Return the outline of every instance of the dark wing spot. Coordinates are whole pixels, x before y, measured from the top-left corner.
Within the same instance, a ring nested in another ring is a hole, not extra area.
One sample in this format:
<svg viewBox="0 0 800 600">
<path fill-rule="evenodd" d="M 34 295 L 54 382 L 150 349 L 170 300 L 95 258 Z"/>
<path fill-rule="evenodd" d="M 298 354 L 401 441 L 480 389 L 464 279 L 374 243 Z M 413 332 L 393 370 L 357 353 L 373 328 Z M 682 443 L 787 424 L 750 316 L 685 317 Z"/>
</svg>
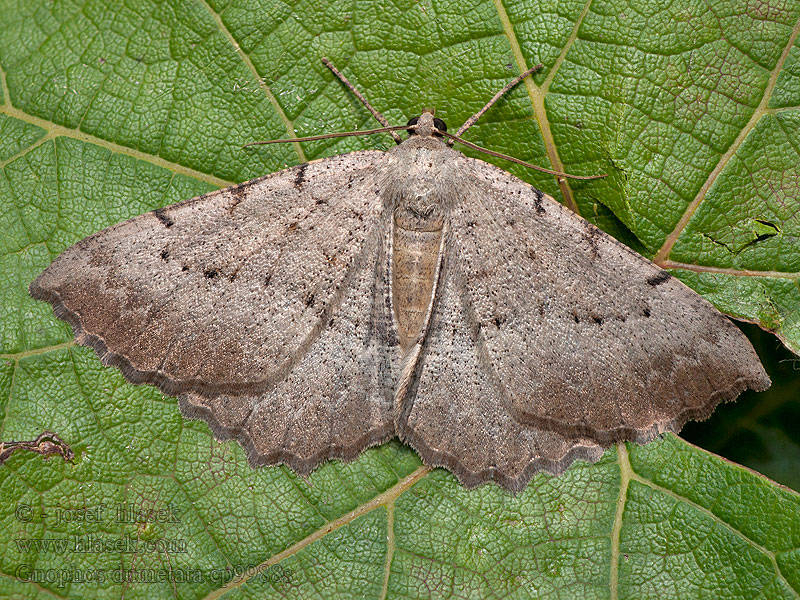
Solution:
<svg viewBox="0 0 800 600">
<path fill-rule="evenodd" d="M 303 163 L 295 167 L 296 171 L 295 178 L 293 184 L 295 188 L 300 189 L 305 181 L 306 171 L 308 167 L 308 163 Z"/>
<path fill-rule="evenodd" d="M 603 321 L 603 318 L 601 317 L 596 315 L 592 315 L 591 317 L 593 322 L 598 325 L 602 325 Z"/>
<path fill-rule="evenodd" d="M 596 259 L 599 258 L 599 250 L 598 241 L 601 234 L 600 230 L 587 221 L 584 227 L 583 236 L 589 246 L 592 258 Z"/>
<path fill-rule="evenodd" d="M 181 269 L 183 272 L 187 272 L 189 271 L 189 267 L 187 265 L 183 265 Z"/>
<path fill-rule="evenodd" d="M 534 206 L 537 213 L 542 214 L 546 212 L 542 202 L 543 194 L 539 189 L 533 188 L 534 194 Z"/>
<path fill-rule="evenodd" d="M 671 275 L 666 271 L 662 271 L 657 274 L 648 278 L 645 282 L 649 285 L 655 287 L 671 279 Z"/>
<path fill-rule="evenodd" d="M 212 279 L 218 276 L 218 271 L 214 269 L 209 269 L 204 271 L 204 276 L 209 279 Z"/>
<path fill-rule="evenodd" d="M 492 321 L 495 326 L 495 327 L 499 328 L 505 320 L 499 316 L 495 316 Z"/>
<path fill-rule="evenodd" d="M 580 321 L 579 317 L 577 313 L 578 312 L 573 311 L 572 313 L 575 323 L 579 323 Z"/>
<path fill-rule="evenodd" d="M 304 301 L 306 306 L 311 308 L 314 304 L 315 299 L 315 295 L 313 293 L 309 293 L 305 296 Z"/>
<path fill-rule="evenodd" d="M 174 221 L 167 215 L 164 208 L 160 208 L 151 212 L 164 226 L 168 228 L 174 225 Z"/>
<path fill-rule="evenodd" d="M 160 255 L 160 256 L 163 261 L 167 261 L 169 258 L 169 252 L 168 248 L 165 247 L 162 251 Z"/>
<path fill-rule="evenodd" d="M 229 214 L 233 214 L 234 210 L 238 205 L 247 195 L 247 190 L 250 186 L 252 182 L 246 182 L 231 188 L 231 192 L 233 197 L 231 204 L 228 208 Z"/>
<path fill-rule="evenodd" d="M 269 285 L 270 281 L 271 281 L 272 275 L 268 273 L 269 274 L 266 274 L 264 281 L 264 285 L 265 287 Z"/>
<path fill-rule="evenodd" d="M 38 436 L 35 440 L 29 441 L 8 441 L 0 444 L 0 464 L 4 463 L 10 456 L 18 450 L 29 451 L 40 455 L 46 458 L 56 455 L 62 456 L 65 461 L 70 461 L 74 459 L 74 451 L 54 432 L 45 431 Z"/>
<path fill-rule="evenodd" d="M 645 307 L 642 312 L 642 315 L 649 318 L 651 316 L 651 312 L 649 308 L 650 307 Z"/>
</svg>

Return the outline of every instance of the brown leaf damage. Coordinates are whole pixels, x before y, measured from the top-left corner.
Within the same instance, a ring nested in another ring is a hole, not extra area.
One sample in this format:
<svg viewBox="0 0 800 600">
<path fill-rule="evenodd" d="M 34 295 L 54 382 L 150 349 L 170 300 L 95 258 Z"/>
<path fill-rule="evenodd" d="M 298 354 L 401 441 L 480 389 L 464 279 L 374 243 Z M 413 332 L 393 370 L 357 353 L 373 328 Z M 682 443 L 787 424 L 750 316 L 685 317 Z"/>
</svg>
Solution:
<svg viewBox="0 0 800 600">
<path fill-rule="evenodd" d="M 46 459 L 57 455 L 62 457 L 66 461 L 71 461 L 74 457 L 74 453 L 68 444 L 67 444 L 54 432 L 45 431 L 32 441 L 20 441 L 0 442 L 0 464 L 2 464 L 18 450 L 25 450 L 39 454 Z"/>
</svg>

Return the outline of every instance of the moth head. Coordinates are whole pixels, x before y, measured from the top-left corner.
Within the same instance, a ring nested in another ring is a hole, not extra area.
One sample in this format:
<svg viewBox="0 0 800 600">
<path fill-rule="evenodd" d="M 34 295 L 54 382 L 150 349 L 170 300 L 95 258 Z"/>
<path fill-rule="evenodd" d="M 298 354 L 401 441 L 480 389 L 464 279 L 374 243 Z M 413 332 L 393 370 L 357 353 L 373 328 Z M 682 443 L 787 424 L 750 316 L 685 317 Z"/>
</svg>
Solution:
<svg viewBox="0 0 800 600">
<path fill-rule="evenodd" d="M 447 127 L 444 121 L 438 118 L 434 117 L 434 109 L 424 109 L 420 116 L 412 118 L 408 121 L 407 126 L 416 126 L 408 131 L 410 135 L 417 135 L 429 137 L 431 136 L 442 137 L 439 132 L 447 132 Z"/>
</svg>

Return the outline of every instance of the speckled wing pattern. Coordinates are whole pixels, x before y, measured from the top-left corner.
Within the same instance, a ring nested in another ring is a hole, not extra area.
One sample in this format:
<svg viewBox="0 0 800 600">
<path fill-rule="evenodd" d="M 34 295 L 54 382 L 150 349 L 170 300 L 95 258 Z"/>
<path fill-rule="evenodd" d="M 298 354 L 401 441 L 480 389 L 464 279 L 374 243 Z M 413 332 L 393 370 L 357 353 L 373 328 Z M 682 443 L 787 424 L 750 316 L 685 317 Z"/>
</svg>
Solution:
<svg viewBox="0 0 800 600">
<path fill-rule="evenodd" d="M 459 272 L 459 260 L 449 253 L 445 258 L 440 286 L 418 372 L 406 398 L 400 403 L 395 425 L 399 436 L 416 450 L 428 466 L 446 466 L 468 489 L 492 480 L 515 493 L 524 489 L 532 476 L 540 470 L 559 475 L 576 459 L 595 461 L 604 453 L 602 447 L 587 437 L 565 436 L 554 431 L 524 425 L 514 418 L 503 394 L 503 386 L 485 356 L 474 316 L 461 283 L 466 283 Z"/>
<path fill-rule="evenodd" d="M 195 392 L 183 393 L 179 399 L 182 413 L 191 418 L 201 418 L 209 423 L 218 439 L 237 439 L 247 451 L 250 462 L 254 465 L 285 463 L 301 474 L 306 475 L 324 460 L 336 458 L 346 461 L 355 459 L 366 447 L 383 442 L 395 435 L 392 419 L 393 394 L 400 363 L 397 335 L 385 299 L 390 292 L 387 274 L 387 237 L 382 227 L 377 227 L 365 241 L 362 256 L 341 285 L 341 298 L 318 325 L 320 331 L 308 348 L 298 356 L 289 371 L 258 395 L 209 395 Z"/>
<path fill-rule="evenodd" d="M 455 162 L 438 189 L 446 189 L 447 220 L 428 320 L 416 349 L 403 355 L 392 310 L 392 208 L 382 193 L 392 177 L 418 156 L 402 145 L 390 152 L 358 152 L 319 160 L 137 217 L 88 237 L 60 255 L 30 286 L 32 296 L 53 303 L 56 315 L 72 324 L 78 342 L 94 348 L 106 364 L 118 366 L 130 382 L 153 384 L 178 397 L 184 416 L 205 419 L 219 439 L 238 439 L 253 465 L 284 463 L 303 475 L 327 459 L 353 460 L 367 447 L 397 435 L 417 450 L 426 465 L 448 467 L 467 488 L 491 481 L 520 492 L 537 471 L 559 474 L 577 459 L 596 461 L 609 444 L 621 440 L 647 441 L 663 431 L 678 431 L 687 419 L 707 417 L 718 402 L 733 398 L 745 388 L 764 389 L 770 382 L 746 337 L 706 301 L 665 272 L 526 183 L 497 168 L 446 149 Z"/>
<path fill-rule="evenodd" d="M 621 439 L 645 443 L 664 431 L 678 432 L 687 420 L 707 418 L 719 402 L 735 399 L 744 389 L 765 390 L 771 383 L 749 341 L 729 319 L 680 281 L 530 185 L 491 164 L 461 156 L 465 197 L 453 205 L 447 260 L 465 319 L 470 324 L 479 367 L 494 383 L 498 401 L 519 424 L 577 439 L 582 437 L 605 447 Z M 438 310 L 450 311 L 444 303 Z"/>
<path fill-rule="evenodd" d="M 747 338 L 711 304 L 669 274 L 525 182 L 492 165 L 459 154 L 451 184 L 453 197 L 442 200 L 450 209 L 440 275 L 425 344 L 407 396 L 396 400 L 398 435 L 418 451 L 426 464 L 448 467 L 467 488 L 492 480 L 513 491 L 521 491 L 538 470 L 559 474 L 577 459 L 597 461 L 604 448 L 622 439 L 645 443 L 662 432 L 678 432 L 688 419 L 706 419 L 719 402 L 735 398 L 745 388 L 764 389 L 771 384 Z"/>
<path fill-rule="evenodd" d="M 179 395 L 182 412 L 192 418 L 204 418 L 220 439 L 236 438 L 245 446 L 252 464 L 284 462 L 304 474 L 326 458 L 354 459 L 366 446 L 392 438 L 391 395 L 396 336 L 385 306 L 385 261 L 375 261 L 385 250 L 383 207 L 375 185 L 375 174 L 387 154 L 379 151 L 363 151 L 316 161 L 148 213 L 90 236 L 63 252 L 30 286 L 32 296 L 53 303 L 56 315 L 72 324 L 78 343 L 95 348 L 105 364 L 118 366 L 130 382 L 154 384 L 168 394 Z"/>
</svg>

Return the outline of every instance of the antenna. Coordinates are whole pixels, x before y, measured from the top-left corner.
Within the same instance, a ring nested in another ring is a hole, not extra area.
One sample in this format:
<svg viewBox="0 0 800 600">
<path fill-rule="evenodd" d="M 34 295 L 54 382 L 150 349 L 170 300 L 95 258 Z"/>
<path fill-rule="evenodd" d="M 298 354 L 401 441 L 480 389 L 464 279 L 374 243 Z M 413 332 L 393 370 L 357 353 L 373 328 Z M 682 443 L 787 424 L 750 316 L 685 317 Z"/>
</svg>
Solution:
<svg viewBox="0 0 800 600">
<path fill-rule="evenodd" d="M 324 57 L 322 59 L 323 64 L 331 70 L 335 76 L 337 76 L 383 126 L 387 129 L 391 127 L 387 119 L 378 111 L 372 107 L 366 99 L 355 87 L 331 62 L 328 58 Z M 396 134 L 394 130 L 388 130 L 398 145 L 404 141 Z"/>
<path fill-rule="evenodd" d="M 494 97 L 487 102 L 487 104 L 465 122 L 456 132 L 455 137 L 459 137 L 468 129 L 494 104 L 504 95 L 525 78 L 544 67 L 541 63 L 526 71 L 512 80 L 498 92 L 496 93 Z M 454 141 L 448 141 L 448 145 L 452 146 Z"/>
</svg>

